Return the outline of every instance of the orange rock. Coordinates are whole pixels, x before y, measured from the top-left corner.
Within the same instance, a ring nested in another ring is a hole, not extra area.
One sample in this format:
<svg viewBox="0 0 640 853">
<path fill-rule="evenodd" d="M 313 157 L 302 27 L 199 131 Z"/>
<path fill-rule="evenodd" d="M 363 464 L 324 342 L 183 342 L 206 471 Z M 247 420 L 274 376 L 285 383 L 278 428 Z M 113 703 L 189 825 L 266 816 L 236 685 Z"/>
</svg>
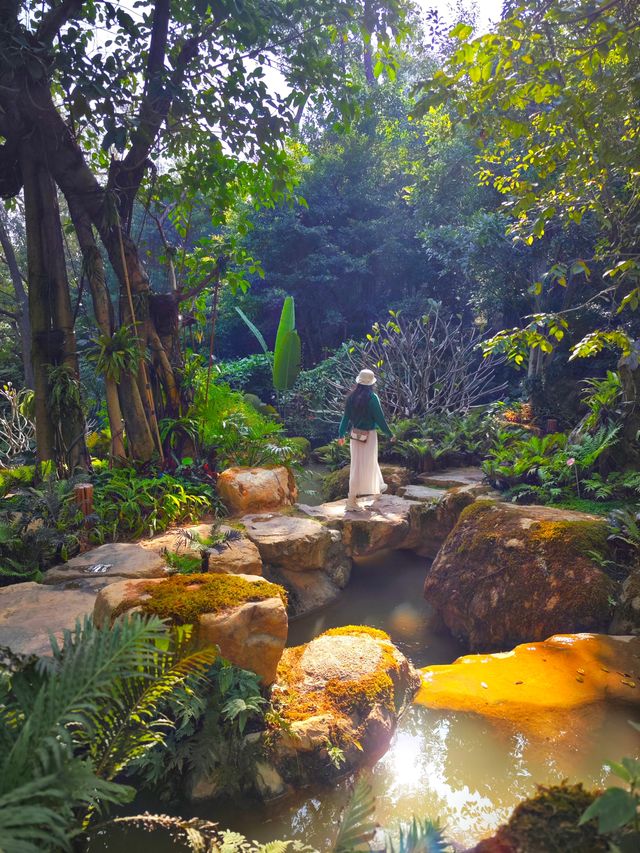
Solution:
<svg viewBox="0 0 640 853">
<path fill-rule="evenodd" d="M 297 499 L 297 490 L 293 473 L 285 466 L 270 468 L 229 468 L 219 475 L 217 483 L 218 492 L 232 514 L 245 514 L 270 509 L 275 509 L 293 505 Z"/>
<path fill-rule="evenodd" d="M 603 703 L 626 703 L 640 708 L 640 637 L 621 637 L 591 634 L 554 635 L 546 641 L 521 645 L 509 652 L 486 655 L 469 655 L 458 658 L 453 664 L 428 667 L 422 670 L 423 682 L 416 701 L 429 707 L 473 712 L 489 717 L 512 721 L 529 728 L 557 728 L 557 714 Z"/>
</svg>

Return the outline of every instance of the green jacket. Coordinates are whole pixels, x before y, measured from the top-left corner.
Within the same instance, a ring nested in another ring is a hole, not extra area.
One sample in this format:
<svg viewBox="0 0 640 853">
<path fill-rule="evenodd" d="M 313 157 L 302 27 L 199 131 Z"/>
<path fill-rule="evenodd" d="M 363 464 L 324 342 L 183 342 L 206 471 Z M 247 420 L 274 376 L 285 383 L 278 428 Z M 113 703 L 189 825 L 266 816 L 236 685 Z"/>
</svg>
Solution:
<svg viewBox="0 0 640 853">
<path fill-rule="evenodd" d="M 393 435 L 391 430 L 384 416 L 378 395 L 374 393 L 369 397 L 368 410 L 366 416 L 361 418 L 356 422 L 351 419 L 350 404 L 348 401 L 339 428 L 339 437 L 344 438 L 347 432 L 352 428 L 363 430 L 372 430 L 378 428 L 389 436 Z"/>
</svg>

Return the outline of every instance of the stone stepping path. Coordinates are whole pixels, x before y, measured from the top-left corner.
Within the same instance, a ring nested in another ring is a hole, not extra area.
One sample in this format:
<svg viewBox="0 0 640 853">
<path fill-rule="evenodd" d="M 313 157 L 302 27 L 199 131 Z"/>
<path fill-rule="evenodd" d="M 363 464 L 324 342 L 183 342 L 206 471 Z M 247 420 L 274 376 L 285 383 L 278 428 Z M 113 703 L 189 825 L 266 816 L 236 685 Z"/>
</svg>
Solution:
<svg viewBox="0 0 640 853">
<path fill-rule="evenodd" d="M 484 481 L 484 474 L 481 468 L 477 467 L 462 467 L 421 474 L 418 478 L 423 485 L 435 488 L 445 489 L 462 486 L 478 485 Z"/>
<path fill-rule="evenodd" d="M 351 571 L 351 560 L 340 532 L 314 519 L 298 516 L 263 513 L 245 516 L 242 520 L 248 539 L 258 550 L 263 563 L 266 577 L 285 586 L 289 594 L 289 610 L 292 615 L 299 615 L 324 606 L 336 598 L 349 579 Z"/>
<path fill-rule="evenodd" d="M 398 491 L 398 495 L 406 499 L 421 502 L 434 502 L 438 501 L 444 497 L 446 489 L 423 485 L 414 485 L 402 486 Z"/>
<path fill-rule="evenodd" d="M 111 543 L 97 547 L 47 571 L 42 582 L 50 586 L 70 580 L 97 578 L 108 580 L 128 578 L 144 578 L 163 577 L 167 572 L 165 560 L 160 554 L 136 544 L 126 543 Z"/>
<path fill-rule="evenodd" d="M 468 468 L 434 474 L 420 485 L 403 485 L 403 497 L 386 494 L 375 500 L 363 501 L 364 512 L 347 512 L 344 500 L 325 503 L 318 506 L 300 505 L 281 514 L 277 511 L 243 516 L 244 534 L 208 551 L 209 571 L 262 575 L 285 586 L 289 593 L 290 615 L 298 615 L 323 606 L 336 598 L 349 579 L 352 559 L 371 555 L 382 550 L 408 548 L 431 557 L 455 522 L 457 512 L 452 515 L 447 508 L 446 488 L 449 484 L 477 486 L 483 476 L 481 470 Z M 188 552 L 180 530 L 175 529 L 140 543 L 113 543 L 100 546 L 47 571 L 42 584 L 28 583 L 0 588 L 0 645 L 8 645 L 17 652 L 45 654 L 49 651 L 49 632 L 59 637 L 65 629 L 74 627 L 77 619 L 91 613 L 99 591 L 107 585 L 127 580 L 162 578 L 168 574 L 164 551 Z M 211 523 L 204 523 L 186 528 L 202 537 L 211 534 Z"/>
<path fill-rule="evenodd" d="M 412 508 L 417 503 L 394 495 L 384 495 L 375 500 L 360 502 L 365 510 L 357 512 L 346 510 L 346 500 L 330 502 L 318 506 L 298 505 L 298 509 L 310 517 L 323 522 L 328 526 L 340 531 L 348 554 L 352 557 L 361 557 L 368 556 L 382 550 L 402 548 L 410 530 L 410 520 Z"/>
</svg>

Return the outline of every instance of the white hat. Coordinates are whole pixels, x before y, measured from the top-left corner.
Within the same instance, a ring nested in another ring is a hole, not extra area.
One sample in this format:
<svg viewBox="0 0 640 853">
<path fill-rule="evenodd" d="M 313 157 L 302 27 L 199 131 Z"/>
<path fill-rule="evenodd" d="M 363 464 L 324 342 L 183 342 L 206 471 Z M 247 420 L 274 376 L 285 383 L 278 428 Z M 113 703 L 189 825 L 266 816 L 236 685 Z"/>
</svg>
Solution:
<svg viewBox="0 0 640 853">
<path fill-rule="evenodd" d="M 367 369 L 361 370 L 356 379 L 356 383 L 361 385 L 370 386 L 374 385 L 377 381 L 377 380 L 372 370 Z"/>
</svg>

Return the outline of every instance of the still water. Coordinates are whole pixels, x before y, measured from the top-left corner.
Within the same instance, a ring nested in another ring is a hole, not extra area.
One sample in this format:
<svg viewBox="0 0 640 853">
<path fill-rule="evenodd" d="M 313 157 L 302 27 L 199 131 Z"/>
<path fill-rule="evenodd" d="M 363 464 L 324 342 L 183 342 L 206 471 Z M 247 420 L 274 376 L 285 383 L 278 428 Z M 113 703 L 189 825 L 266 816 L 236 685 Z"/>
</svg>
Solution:
<svg viewBox="0 0 640 853">
<path fill-rule="evenodd" d="M 599 787 L 611 782 L 606 762 L 629 754 L 640 758 L 639 734 L 627 723 L 630 715 L 621 709 L 558 717 L 558 729 L 552 738 L 536 738 L 510 724 L 486 720 L 475 715 L 432 710 L 415 705 L 403 716 L 389 752 L 365 773 L 376 794 L 376 820 L 388 829 L 413 816 L 440 818 L 450 839 L 462 848 L 470 845 L 505 821 L 516 803 L 534 792 L 536 784 L 581 780 L 587 787 Z M 304 643 L 330 627 L 351 624 L 364 624 L 385 629 L 397 645 L 418 667 L 451 661 L 464 651 L 449 637 L 437 634 L 431 627 L 431 612 L 421 596 L 426 566 L 425 560 L 409 554 L 384 554 L 355 567 L 352 580 L 338 601 L 319 613 L 309 615 L 290 623 L 289 645 Z M 210 819 L 260 842 L 297 838 L 323 852 L 331 849 L 342 810 L 350 795 L 350 780 L 344 780 L 328 789 L 308 790 L 271 804 L 250 803 L 183 805 L 180 814 Z M 155 837 L 113 834 L 91 847 L 93 851 L 155 853 L 178 849 Z M 142 807 L 163 812 L 164 807 L 145 802 Z"/>
</svg>

